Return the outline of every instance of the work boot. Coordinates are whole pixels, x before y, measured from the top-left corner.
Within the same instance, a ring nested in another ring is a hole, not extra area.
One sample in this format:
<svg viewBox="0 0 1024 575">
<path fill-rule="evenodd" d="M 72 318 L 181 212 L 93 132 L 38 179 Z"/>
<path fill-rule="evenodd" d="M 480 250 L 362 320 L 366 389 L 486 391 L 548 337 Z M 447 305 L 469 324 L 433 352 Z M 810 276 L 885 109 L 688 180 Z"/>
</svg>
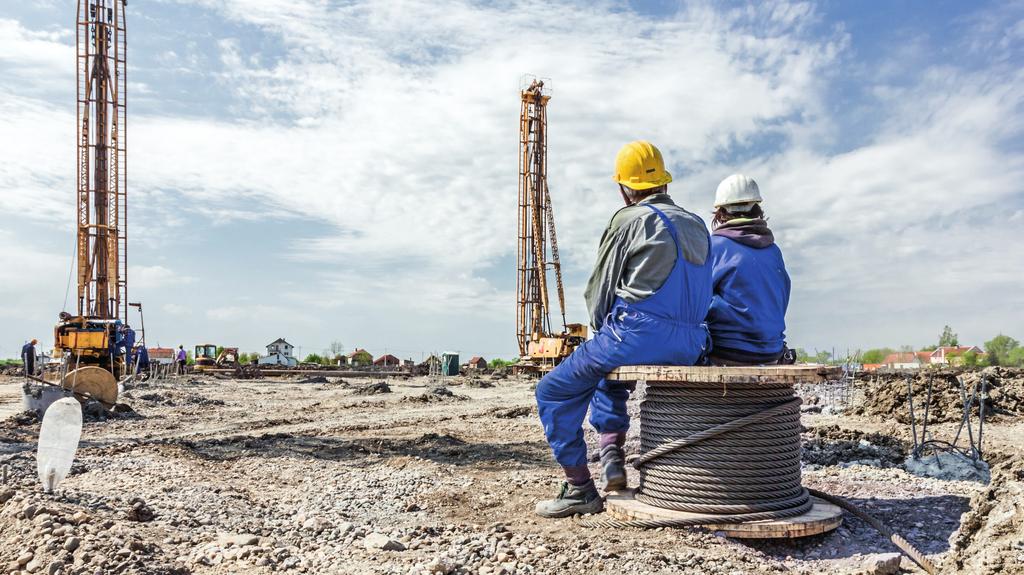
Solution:
<svg viewBox="0 0 1024 575">
<path fill-rule="evenodd" d="M 600 484 L 604 492 L 625 490 L 627 483 L 627 477 L 624 459 L 624 452 L 620 446 L 612 444 L 602 448 L 600 454 L 600 460 L 602 467 L 602 471 L 600 480 Z"/>
<path fill-rule="evenodd" d="M 593 514 L 603 511 L 603 502 L 592 479 L 582 486 L 574 486 L 567 482 L 563 482 L 558 496 L 554 499 L 539 502 L 536 506 L 535 512 L 539 515 L 546 518 L 561 518 L 579 514 Z"/>
</svg>

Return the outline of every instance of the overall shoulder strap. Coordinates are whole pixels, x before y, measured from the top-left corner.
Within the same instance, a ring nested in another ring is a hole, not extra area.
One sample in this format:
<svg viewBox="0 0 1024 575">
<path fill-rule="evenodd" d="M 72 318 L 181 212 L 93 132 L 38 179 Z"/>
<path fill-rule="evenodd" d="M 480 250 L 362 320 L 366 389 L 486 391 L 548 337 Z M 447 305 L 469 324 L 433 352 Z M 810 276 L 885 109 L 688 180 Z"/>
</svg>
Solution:
<svg viewBox="0 0 1024 575">
<path fill-rule="evenodd" d="M 676 230 L 674 225 L 664 212 L 650 204 L 642 204 L 646 207 L 652 210 L 662 221 L 667 228 L 677 249 L 677 252 L 681 252 L 681 247 L 678 239 Z"/>
</svg>

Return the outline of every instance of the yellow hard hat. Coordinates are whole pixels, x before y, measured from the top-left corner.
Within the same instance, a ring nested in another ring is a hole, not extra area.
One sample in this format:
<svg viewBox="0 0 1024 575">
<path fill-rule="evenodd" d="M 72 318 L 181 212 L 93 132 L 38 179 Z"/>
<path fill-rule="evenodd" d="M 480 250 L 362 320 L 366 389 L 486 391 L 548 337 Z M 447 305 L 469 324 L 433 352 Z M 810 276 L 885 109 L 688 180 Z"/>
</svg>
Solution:
<svg viewBox="0 0 1024 575">
<path fill-rule="evenodd" d="M 644 190 L 664 185 L 672 181 L 671 174 L 666 171 L 661 153 L 654 145 L 649 142 L 640 140 L 626 144 L 618 153 L 615 164 L 615 173 L 613 180 L 633 190 Z"/>
</svg>

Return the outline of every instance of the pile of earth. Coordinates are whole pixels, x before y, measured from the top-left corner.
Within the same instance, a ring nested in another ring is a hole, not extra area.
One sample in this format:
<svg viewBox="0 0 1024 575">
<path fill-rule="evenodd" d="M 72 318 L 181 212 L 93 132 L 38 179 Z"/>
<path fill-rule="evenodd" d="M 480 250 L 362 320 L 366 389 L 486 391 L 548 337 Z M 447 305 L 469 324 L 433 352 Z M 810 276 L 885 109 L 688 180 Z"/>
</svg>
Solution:
<svg viewBox="0 0 1024 575">
<path fill-rule="evenodd" d="M 25 426 L 34 424 L 40 421 L 39 417 L 36 411 L 32 410 L 26 410 L 12 415 L 7 418 L 4 423 L 11 426 Z"/>
<path fill-rule="evenodd" d="M 132 398 L 149 403 L 154 403 L 167 406 L 184 406 L 188 405 L 207 406 L 225 406 L 225 401 L 218 399 L 212 399 L 193 392 L 181 392 L 166 390 L 163 392 L 152 392 L 136 395 L 129 392 L 123 394 L 123 397 Z"/>
<path fill-rule="evenodd" d="M 382 381 L 369 384 L 357 388 L 354 392 L 355 395 L 373 395 L 390 393 L 392 392 L 391 388 L 387 383 Z"/>
<path fill-rule="evenodd" d="M 951 556 L 942 567 L 954 565 L 957 572 L 977 574 L 1018 573 L 1024 572 L 1024 459 L 1019 454 L 992 467 L 992 481 L 985 490 L 973 497 L 969 510 L 962 518 L 960 530 L 950 538 Z"/>
<path fill-rule="evenodd" d="M 529 416 L 536 414 L 536 407 L 532 406 L 519 406 L 510 408 L 498 407 L 494 408 L 490 411 L 496 418 L 503 419 L 510 419 Z"/>
<path fill-rule="evenodd" d="M 436 387 L 429 390 L 422 395 L 403 398 L 403 402 L 426 403 L 447 402 L 464 401 L 470 399 L 468 396 L 456 394 L 447 388 L 443 387 Z"/>
<path fill-rule="evenodd" d="M 910 407 L 908 400 L 908 381 L 912 382 L 914 414 L 918 423 L 923 422 L 926 410 L 928 423 L 959 422 L 963 415 L 963 403 L 958 377 L 963 380 L 968 398 L 976 391 L 980 392 L 984 380 L 986 389 L 986 413 L 992 415 L 1024 415 L 1024 370 L 999 367 L 990 367 L 982 370 L 961 373 L 921 371 L 915 374 L 880 374 L 871 376 L 865 385 L 863 401 L 853 409 L 856 414 L 892 419 L 905 424 L 911 423 Z M 928 386 L 930 380 L 932 384 L 932 396 L 928 402 Z M 972 415 L 978 416 L 978 408 L 975 404 Z"/>
<path fill-rule="evenodd" d="M 896 467 L 902 464 L 909 450 L 905 443 L 894 437 L 878 433 L 865 433 L 858 430 L 846 429 L 833 425 L 808 430 L 803 437 L 802 461 L 809 464 L 825 466 L 832 466 L 847 463 L 859 463 L 868 464 L 878 467 Z"/>
</svg>

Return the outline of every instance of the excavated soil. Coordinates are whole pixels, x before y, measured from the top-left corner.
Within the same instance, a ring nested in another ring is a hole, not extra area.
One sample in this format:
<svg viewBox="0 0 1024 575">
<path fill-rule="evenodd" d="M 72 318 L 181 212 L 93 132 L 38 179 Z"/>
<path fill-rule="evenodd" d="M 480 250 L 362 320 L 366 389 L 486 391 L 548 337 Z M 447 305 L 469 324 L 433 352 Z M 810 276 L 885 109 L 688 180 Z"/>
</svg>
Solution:
<svg viewBox="0 0 1024 575">
<path fill-rule="evenodd" d="M 855 414 L 884 418 L 892 418 L 901 423 L 911 423 L 910 404 L 908 400 L 908 381 L 912 382 L 914 416 L 919 424 L 925 420 L 926 409 L 928 423 L 959 422 L 963 416 L 963 402 L 957 376 L 963 379 L 968 396 L 976 389 L 980 394 L 982 378 L 987 381 L 986 402 L 986 411 L 989 417 L 1024 415 L 1024 370 L 995 367 L 979 371 L 962 373 L 922 371 L 913 373 L 891 374 L 881 374 L 870 376 L 862 383 L 863 399 L 853 410 Z M 927 393 L 929 380 L 932 384 L 932 395 L 929 402 Z M 978 417 L 979 411 L 976 404 L 972 411 L 972 417 Z"/>
<path fill-rule="evenodd" d="M 910 450 L 904 442 L 892 436 L 875 432 L 867 433 L 854 429 L 845 429 L 835 425 L 808 429 L 803 436 L 803 450 L 802 459 L 805 463 L 821 466 L 830 466 L 855 463 L 865 464 L 880 467 L 894 467 L 902 465 Z"/>
<path fill-rule="evenodd" d="M 874 554 L 896 549 L 864 523 L 851 516 L 833 533 L 795 540 L 740 541 L 697 530 L 640 531 L 582 527 L 572 519 L 544 521 L 531 513 L 536 500 L 554 496 L 560 479 L 536 417 L 531 380 L 502 376 L 482 380 L 494 386 L 468 385 L 470 379 L 389 378 L 390 393 L 365 397 L 338 383 L 190 378 L 143 383 L 121 397 L 136 415 L 86 422 L 75 465 L 56 494 L 42 494 L 35 473 L 34 450 L 40 423 L 11 407 L 19 381 L 0 377 L 0 408 L 10 409 L 0 429 L 0 573 L 103 574 L 349 573 L 562 574 L 740 574 L 751 573 L 830 574 L 877 573 L 881 563 Z M 994 467 L 992 484 L 920 478 L 902 470 L 896 460 L 907 450 L 908 432 L 890 418 L 805 414 L 805 485 L 848 498 L 908 538 L 939 564 L 942 573 L 1024 573 L 1020 446 L 1024 440 L 1018 418 L 1005 414 L 986 427 L 986 444 Z M 921 573 L 912 563 L 902 561 L 904 572 Z M 643 386 L 629 405 L 636 412 Z"/>
</svg>

